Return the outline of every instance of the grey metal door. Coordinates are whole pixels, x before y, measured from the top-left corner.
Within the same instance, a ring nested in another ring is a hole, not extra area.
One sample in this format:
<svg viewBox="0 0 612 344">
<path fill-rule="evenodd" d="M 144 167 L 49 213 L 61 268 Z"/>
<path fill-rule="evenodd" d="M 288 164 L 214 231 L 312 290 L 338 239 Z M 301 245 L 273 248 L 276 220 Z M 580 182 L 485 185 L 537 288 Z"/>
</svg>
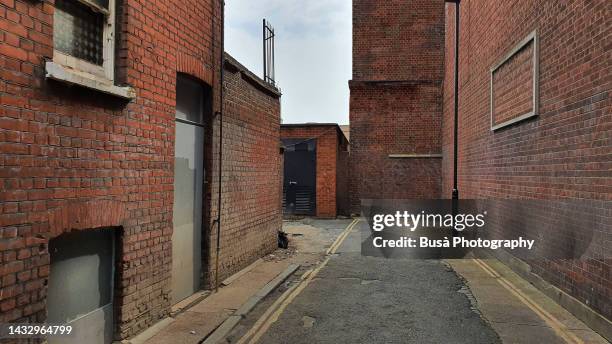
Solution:
<svg viewBox="0 0 612 344">
<path fill-rule="evenodd" d="M 285 148 L 284 159 L 283 201 L 283 210 L 285 214 L 306 215 L 316 215 L 316 139 L 283 139 L 282 141 Z"/>
<path fill-rule="evenodd" d="M 176 125 L 175 148 L 174 189 L 172 252 L 172 289 L 171 294 L 172 302 L 176 303 L 195 293 L 200 287 L 201 258 L 203 193 L 204 169 L 203 159 L 204 151 L 204 129 L 202 125 L 204 98 L 204 90 L 202 85 L 195 81 L 183 76 L 179 75 L 177 81 Z"/>
</svg>

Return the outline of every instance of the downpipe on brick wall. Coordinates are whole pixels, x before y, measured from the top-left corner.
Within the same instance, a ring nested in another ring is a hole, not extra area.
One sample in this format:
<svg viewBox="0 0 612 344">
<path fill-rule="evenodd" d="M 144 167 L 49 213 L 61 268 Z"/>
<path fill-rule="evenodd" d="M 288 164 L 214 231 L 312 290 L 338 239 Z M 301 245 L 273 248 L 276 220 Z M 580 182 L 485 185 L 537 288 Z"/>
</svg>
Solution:
<svg viewBox="0 0 612 344">
<path fill-rule="evenodd" d="M 445 0 L 446 3 L 455 3 L 455 60 L 454 71 L 454 125 L 453 148 L 453 178 L 452 201 L 452 212 L 453 216 L 457 214 L 458 208 L 459 191 L 458 188 L 458 98 L 459 76 L 459 20 L 460 14 L 459 12 L 460 0 Z M 455 230 L 453 232 L 454 237 L 458 234 Z"/>
<path fill-rule="evenodd" d="M 222 204 L 221 200 L 222 194 L 222 171 L 223 143 L 223 121 L 224 99 L 224 65 L 225 61 L 224 56 L 224 26 L 225 22 L 224 11 L 225 4 L 224 0 L 220 0 L 221 14 L 221 38 L 220 61 L 220 103 L 219 107 L 220 111 L 216 114 L 219 116 L 219 157 L 218 172 L 219 176 L 218 185 L 218 201 L 217 218 L 215 221 L 217 226 L 216 245 L 215 272 L 215 292 L 218 292 L 219 286 L 219 268 L 220 246 L 221 222 L 221 208 Z"/>
</svg>

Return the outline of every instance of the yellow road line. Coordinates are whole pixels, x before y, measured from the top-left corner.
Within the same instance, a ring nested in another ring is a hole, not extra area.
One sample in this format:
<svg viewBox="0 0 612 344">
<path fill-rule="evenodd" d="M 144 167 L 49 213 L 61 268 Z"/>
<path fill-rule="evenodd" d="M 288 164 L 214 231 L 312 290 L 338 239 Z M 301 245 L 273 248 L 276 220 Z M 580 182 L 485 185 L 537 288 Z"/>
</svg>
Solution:
<svg viewBox="0 0 612 344">
<path fill-rule="evenodd" d="M 296 285 L 284 292 L 260 318 L 253 326 L 236 344 L 242 344 L 246 343 L 253 344 L 257 342 L 270 327 L 273 323 L 277 321 L 286 308 L 308 285 L 314 278 L 322 268 L 326 266 L 330 259 L 330 254 L 334 254 L 359 221 L 358 219 L 354 219 L 347 227 L 336 239 L 326 252 L 328 256 L 315 268 L 308 271 L 302 276 L 302 280 Z"/>
<path fill-rule="evenodd" d="M 294 285 L 282 294 L 264 313 L 255 323 L 251 329 L 236 343 L 241 344 L 246 343 L 248 339 L 252 337 L 263 324 L 270 316 L 277 307 L 296 289 L 298 285 Z"/>
<path fill-rule="evenodd" d="M 474 259 L 475 263 L 481 267 L 486 272 L 497 280 L 504 288 L 508 290 L 542 319 L 554 330 L 556 334 L 570 344 L 583 344 L 584 342 L 571 332 L 568 329 L 568 328 L 555 317 L 540 306 L 527 295 L 498 273 L 490 266 L 480 259 Z"/>
<path fill-rule="evenodd" d="M 325 254 L 333 254 L 341 244 L 348 235 L 352 229 L 359 221 L 358 219 L 354 219 L 347 227 L 336 239 L 328 249 Z"/>
</svg>

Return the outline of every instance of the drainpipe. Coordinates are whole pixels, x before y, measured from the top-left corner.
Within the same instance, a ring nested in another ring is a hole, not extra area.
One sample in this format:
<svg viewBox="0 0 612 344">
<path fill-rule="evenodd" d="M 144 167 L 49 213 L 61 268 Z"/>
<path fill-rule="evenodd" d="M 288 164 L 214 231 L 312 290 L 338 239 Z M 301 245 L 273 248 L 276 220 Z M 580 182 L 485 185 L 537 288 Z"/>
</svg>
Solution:
<svg viewBox="0 0 612 344">
<path fill-rule="evenodd" d="M 458 202 L 459 198 L 458 183 L 458 98 L 459 76 L 459 22 L 460 12 L 459 10 L 460 0 L 445 0 L 446 3 L 455 3 L 455 48 L 454 46 L 455 54 L 454 77 L 454 120 L 453 153 L 453 184 L 451 205 L 451 209 L 453 218 L 458 214 Z M 452 234 L 453 238 L 459 236 L 459 232 L 453 227 Z"/>
<path fill-rule="evenodd" d="M 453 158 L 453 179 L 452 200 L 459 200 L 458 182 L 458 98 L 459 76 L 459 19 L 460 15 L 459 10 L 460 0 L 445 0 L 445 2 L 455 3 L 455 48 L 454 83 L 454 125 L 453 148 L 454 153 Z M 453 211 L 455 214 L 456 208 L 456 201 L 453 201 Z"/>
<path fill-rule="evenodd" d="M 216 222 L 217 226 L 215 272 L 215 291 L 218 292 L 219 286 L 219 268 L 220 246 L 221 224 L 221 210 L 222 204 L 221 200 L 222 194 L 222 179 L 223 133 L 224 83 L 224 65 L 225 61 L 224 54 L 224 25 L 225 21 L 224 14 L 224 8 L 225 4 L 224 0 L 220 0 L 221 12 L 221 42 L 220 57 L 221 61 L 220 80 L 221 85 L 220 88 L 220 111 L 218 112 L 219 118 L 219 154 L 218 173 L 219 177 L 218 188 L 218 212 Z"/>
</svg>

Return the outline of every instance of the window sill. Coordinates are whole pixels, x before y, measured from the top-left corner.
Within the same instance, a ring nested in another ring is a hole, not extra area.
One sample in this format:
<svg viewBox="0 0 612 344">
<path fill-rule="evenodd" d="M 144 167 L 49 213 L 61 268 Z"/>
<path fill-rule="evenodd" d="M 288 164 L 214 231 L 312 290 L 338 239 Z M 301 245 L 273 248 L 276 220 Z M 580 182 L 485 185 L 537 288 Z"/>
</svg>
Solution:
<svg viewBox="0 0 612 344">
<path fill-rule="evenodd" d="M 123 87 L 114 85 L 111 81 L 105 78 L 82 72 L 66 67 L 54 62 L 46 62 L 45 68 L 47 78 L 67 83 L 81 86 L 108 94 L 116 96 L 121 98 L 130 100 L 136 98 L 136 93 L 134 89 L 130 87 Z"/>
<path fill-rule="evenodd" d="M 388 157 L 392 159 L 411 159 L 430 158 L 442 158 L 442 154 L 423 154 L 409 153 L 407 154 L 389 154 Z"/>
</svg>

